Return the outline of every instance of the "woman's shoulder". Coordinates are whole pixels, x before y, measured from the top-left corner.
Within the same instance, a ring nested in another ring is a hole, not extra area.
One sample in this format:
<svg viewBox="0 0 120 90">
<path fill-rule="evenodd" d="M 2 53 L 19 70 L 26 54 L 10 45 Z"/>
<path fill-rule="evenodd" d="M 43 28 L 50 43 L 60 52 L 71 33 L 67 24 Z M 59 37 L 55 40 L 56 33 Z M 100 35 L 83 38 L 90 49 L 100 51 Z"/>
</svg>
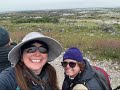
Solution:
<svg viewBox="0 0 120 90">
<path fill-rule="evenodd" d="M 10 67 L 5 69 L 0 73 L 0 76 L 5 74 L 10 75 L 10 74 L 14 74 L 15 70 L 14 71 L 14 67 Z"/>
<path fill-rule="evenodd" d="M 6 82 L 8 80 L 14 80 L 15 78 L 15 72 L 14 67 L 10 67 L 4 70 L 0 73 L 0 82 L 2 80 Z"/>
<path fill-rule="evenodd" d="M 0 90 L 4 90 L 2 89 L 7 90 L 6 88 L 10 88 L 10 90 L 13 90 L 13 88 L 16 88 L 17 84 L 16 83 L 14 69 L 14 67 L 10 67 L 4 70 L 0 73 Z"/>
</svg>

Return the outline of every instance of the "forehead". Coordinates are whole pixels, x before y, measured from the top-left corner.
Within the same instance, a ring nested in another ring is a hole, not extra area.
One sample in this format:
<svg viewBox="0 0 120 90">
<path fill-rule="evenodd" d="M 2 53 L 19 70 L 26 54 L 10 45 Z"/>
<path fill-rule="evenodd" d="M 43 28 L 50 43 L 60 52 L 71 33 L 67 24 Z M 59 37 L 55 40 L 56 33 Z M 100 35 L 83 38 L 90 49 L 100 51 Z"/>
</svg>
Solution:
<svg viewBox="0 0 120 90">
<path fill-rule="evenodd" d="M 48 50 L 48 45 L 44 42 L 36 40 L 32 41 L 30 41 L 23 45 L 21 48 L 22 51 L 25 49 L 30 47 L 34 45 L 35 47 L 35 45 L 39 47 L 40 45 L 46 47 Z"/>
<path fill-rule="evenodd" d="M 38 42 L 32 44 L 30 45 L 40 46 L 44 46 L 40 43 L 36 43 Z"/>
<path fill-rule="evenodd" d="M 76 60 L 68 59 L 63 60 L 66 62 L 78 62 Z"/>
</svg>

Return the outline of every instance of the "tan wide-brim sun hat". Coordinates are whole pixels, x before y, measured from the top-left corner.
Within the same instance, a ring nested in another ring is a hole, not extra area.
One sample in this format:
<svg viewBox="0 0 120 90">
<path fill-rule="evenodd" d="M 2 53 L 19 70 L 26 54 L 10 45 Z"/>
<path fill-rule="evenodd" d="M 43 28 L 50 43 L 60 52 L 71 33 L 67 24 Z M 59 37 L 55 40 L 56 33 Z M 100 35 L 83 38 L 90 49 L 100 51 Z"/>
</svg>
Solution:
<svg viewBox="0 0 120 90">
<path fill-rule="evenodd" d="M 49 50 L 48 55 L 48 62 L 52 61 L 58 57 L 61 53 L 62 51 L 62 47 L 60 43 L 54 39 L 50 37 L 46 36 L 43 35 L 43 34 L 36 32 L 30 32 L 32 33 L 28 33 L 23 39 L 22 42 L 21 42 L 14 47 L 9 53 L 8 55 L 8 59 L 11 63 L 12 65 L 16 65 L 18 61 L 19 61 L 21 56 L 20 55 L 20 51 L 22 46 L 28 42 L 30 41 L 37 40 L 45 42 L 48 46 Z"/>
</svg>

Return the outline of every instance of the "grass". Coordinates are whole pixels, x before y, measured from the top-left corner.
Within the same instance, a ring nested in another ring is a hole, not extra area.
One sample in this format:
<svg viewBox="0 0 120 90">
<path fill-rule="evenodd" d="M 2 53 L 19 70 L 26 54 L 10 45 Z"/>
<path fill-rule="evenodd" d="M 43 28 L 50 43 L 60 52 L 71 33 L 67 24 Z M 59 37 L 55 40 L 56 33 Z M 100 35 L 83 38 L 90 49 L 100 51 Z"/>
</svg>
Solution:
<svg viewBox="0 0 120 90">
<path fill-rule="evenodd" d="M 69 21 L 68 19 L 66 24 L 66 22 L 61 22 L 56 24 L 50 23 L 24 23 L 18 24 L 12 23 L 8 20 L 0 20 L 0 25 L 8 30 L 13 41 L 19 43 L 24 36 L 29 32 L 33 31 L 37 31 L 43 33 L 43 34 L 54 38 L 59 41 L 62 45 L 63 47 L 63 51 L 64 51 L 68 48 L 74 46 L 78 47 L 83 53 L 84 56 L 88 56 L 88 54 L 90 58 L 94 60 L 99 59 L 99 60 L 110 59 L 119 61 L 120 59 L 120 38 L 119 34 L 113 35 L 110 34 L 112 33 L 102 31 L 100 27 L 100 23 L 97 23 L 92 20 L 78 20 L 74 23 L 69 23 Z M 119 32 L 120 27 L 119 25 L 114 25 L 118 30 Z"/>
</svg>

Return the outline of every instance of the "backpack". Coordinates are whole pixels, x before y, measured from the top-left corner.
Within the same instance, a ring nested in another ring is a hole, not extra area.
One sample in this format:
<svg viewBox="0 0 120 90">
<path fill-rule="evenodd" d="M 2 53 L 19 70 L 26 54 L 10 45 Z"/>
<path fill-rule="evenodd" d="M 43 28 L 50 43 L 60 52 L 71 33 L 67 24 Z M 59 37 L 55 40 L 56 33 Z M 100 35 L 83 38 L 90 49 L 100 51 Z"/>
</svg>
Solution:
<svg viewBox="0 0 120 90">
<path fill-rule="evenodd" d="M 95 69 L 95 72 L 96 72 L 96 76 L 99 77 L 100 80 L 97 81 L 101 81 L 101 84 L 102 82 L 106 81 L 107 85 L 109 87 L 109 90 L 112 90 L 112 88 L 111 88 L 110 79 L 109 76 L 105 70 L 99 67 L 96 66 L 93 66 L 94 69 Z M 86 60 L 90 63 L 90 65 L 92 65 L 92 63 L 91 60 L 86 57 L 83 58 Z M 104 80 L 101 80 L 101 77 L 102 77 Z M 99 76 L 101 76 L 100 78 Z M 99 74 L 100 74 L 100 75 Z M 101 75 L 102 74 L 102 75 Z M 97 78 L 96 79 L 97 79 Z"/>
<path fill-rule="evenodd" d="M 110 83 L 110 81 L 109 76 L 105 70 L 99 67 L 95 66 L 93 66 L 95 70 L 96 73 L 95 76 L 99 83 L 104 89 L 105 90 L 112 90 Z"/>
</svg>

